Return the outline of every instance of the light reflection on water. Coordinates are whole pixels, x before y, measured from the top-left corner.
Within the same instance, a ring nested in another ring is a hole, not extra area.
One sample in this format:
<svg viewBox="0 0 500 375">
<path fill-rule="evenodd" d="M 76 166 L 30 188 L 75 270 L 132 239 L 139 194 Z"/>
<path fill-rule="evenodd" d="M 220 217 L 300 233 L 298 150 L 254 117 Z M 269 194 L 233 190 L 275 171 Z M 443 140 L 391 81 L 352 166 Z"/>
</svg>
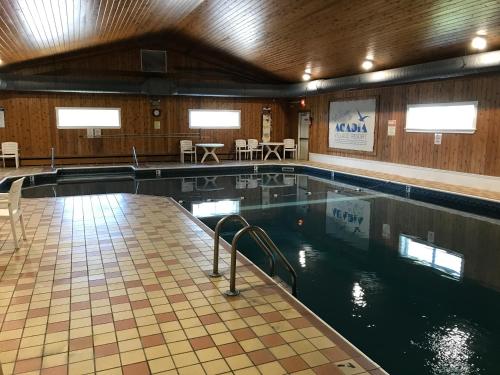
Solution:
<svg viewBox="0 0 500 375">
<path fill-rule="evenodd" d="M 320 252 L 312 247 L 309 243 L 305 242 L 304 242 L 300 244 L 298 254 L 298 261 L 300 265 L 301 268 L 306 268 L 311 266 L 311 262 L 313 264 L 318 261 L 319 261 L 320 256 Z"/>
<path fill-rule="evenodd" d="M 471 339 L 470 334 L 456 327 L 443 329 L 442 331 L 429 334 L 429 343 L 431 350 L 435 353 L 434 358 L 430 365 L 435 374 L 455 374 L 468 375 L 477 373 L 470 365 L 470 360 L 473 354 L 469 346 Z"/>
<path fill-rule="evenodd" d="M 353 284 L 351 293 L 352 311 L 352 318 L 362 318 L 364 323 L 367 328 L 374 328 L 376 325 L 370 314 L 365 314 L 374 307 L 369 305 L 369 297 L 375 297 L 383 291 L 383 287 L 376 275 L 370 272 L 358 273 L 358 279 Z"/>
<path fill-rule="evenodd" d="M 355 282 L 353 287 L 352 294 L 353 303 L 358 307 L 359 307 L 363 308 L 367 306 L 367 303 L 365 299 L 365 294 L 363 289 L 359 283 Z"/>
<path fill-rule="evenodd" d="M 463 327 L 456 324 L 455 325 L 446 327 L 438 327 L 426 333 L 422 343 L 414 343 L 414 345 L 422 349 L 426 349 L 432 353 L 425 361 L 425 365 L 429 370 L 429 374 L 438 375 L 472 375 L 483 374 L 484 369 L 479 368 L 473 365 L 477 360 L 475 352 L 473 348 L 474 333 L 467 330 L 469 326 Z"/>
</svg>

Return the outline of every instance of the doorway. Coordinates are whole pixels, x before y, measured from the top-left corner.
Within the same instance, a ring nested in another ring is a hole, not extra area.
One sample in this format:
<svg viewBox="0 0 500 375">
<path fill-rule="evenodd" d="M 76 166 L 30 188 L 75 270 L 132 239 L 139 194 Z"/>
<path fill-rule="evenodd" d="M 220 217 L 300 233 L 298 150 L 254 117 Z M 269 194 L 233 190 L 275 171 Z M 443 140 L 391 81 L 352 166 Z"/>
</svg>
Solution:
<svg viewBox="0 0 500 375">
<path fill-rule="evenodd" d="M 308 160 L 309 152 L 309 129 L 311 122 L 311 115 L 309 111 L 305 112 L 299 112 L 298 131 L 298 160 Z"/>
</svg>

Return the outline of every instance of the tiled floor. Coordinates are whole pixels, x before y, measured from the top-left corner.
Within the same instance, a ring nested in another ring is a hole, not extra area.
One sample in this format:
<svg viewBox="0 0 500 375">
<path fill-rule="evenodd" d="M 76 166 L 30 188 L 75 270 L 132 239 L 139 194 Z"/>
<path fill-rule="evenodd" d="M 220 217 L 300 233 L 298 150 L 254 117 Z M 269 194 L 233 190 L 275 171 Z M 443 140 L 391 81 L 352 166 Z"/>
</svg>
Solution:
<svg viewBox="0 0 500 375">
<path fill-rule="evenodd" d="M 244 290 L 239 297 L 226 298 L 221 292 L 228 288 L 227 278 L 211 279 L 207 276 L 212 264 L 212 239 L 198 223 L 181 211 L 173 201 L 160 197 L 118 194 L 109 195 L 23 200 L 27 225 L 27 239 L 18 251 L 14 251 L 8 223 L 0 227 L 0 360 L 5 374 L 165 374 L 271 374 L 313 374 L 376 375 L 385 373 L 322 323 L 243 258 L 239 262 L 237 285 Z M 227 271 L 228 254 L 223 252 L 222 270 Z"/>
</svg>

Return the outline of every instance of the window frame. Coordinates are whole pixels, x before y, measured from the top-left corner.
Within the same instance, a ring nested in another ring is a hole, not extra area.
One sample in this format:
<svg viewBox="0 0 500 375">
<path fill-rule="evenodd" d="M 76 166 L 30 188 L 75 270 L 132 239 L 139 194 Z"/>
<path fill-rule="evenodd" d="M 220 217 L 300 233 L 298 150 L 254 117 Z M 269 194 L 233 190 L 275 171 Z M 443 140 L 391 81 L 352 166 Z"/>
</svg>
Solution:
<svg viewBox="0 0 500 375">
<path fill-rule="evenodd" d="M 62 130 L 95 129 L 107 129 L 114 130 L 121 129 L 122 126 L 121 109 L 120 107 L 55 107 L 56 123 L 56 128 Z M 65 126 L 60 126 L 59 121 L 59 109 L 67 109 L 90 110 L 110 110 L 118 112 L 118 122 L 119 120 L 118 126 L 77 126 L 73 127 Z"/>
<path fill-rule="evenodd" d="M 441 133 L 469 134 L 474 134 L 477 129 L 477 121 L 478 101 L 458 101 L 456 102 L 430 103 L 424 104 L 407 104 L 405 120 L 405 131 L 409 133 L 434 133 L 432 134 Z M 408 117 L 410 108 L 429 107 L 443 107 L 460 106 L 473 105 L 474 107 L 474 116 L 472 122 L 472 128 L 467 130 L 463 129 L 445 129 L 441 128 L 427 129 L 422 129 L 408 128 Z"/>
<path fill-rule="evenodd" d="M 188 125 L 189 129 L 206 130 L 216 129 L 231 130 L 237 130 L 241 129 L 241 110 L 225 109 L 188 109 Z M 238 114 L 238 126 L 236 127 L 230 126 L 232 127 L 222 126 L 211 126 L 207 127 L 199 126 L 192 126 L 191 123 L 191 112 L 237 112 Z"/>
</svg>

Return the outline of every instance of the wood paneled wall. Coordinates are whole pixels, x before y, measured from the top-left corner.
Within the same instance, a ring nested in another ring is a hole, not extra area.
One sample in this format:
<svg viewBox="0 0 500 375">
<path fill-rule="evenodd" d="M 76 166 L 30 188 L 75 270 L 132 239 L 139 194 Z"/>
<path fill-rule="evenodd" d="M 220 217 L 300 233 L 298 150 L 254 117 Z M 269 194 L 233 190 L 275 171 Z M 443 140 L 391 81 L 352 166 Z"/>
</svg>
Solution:
<svg viewBox="0 0 500 375">
<path fill-rule="evenodd" d="M 131 149 L 134 145 L 143 160 L 178 160 L 180 138 L 175 136 L 180 133 L 191 133 L 193 142 L 223 142 L 226 146 L 218 153 L 227 157 L 234 151 L 234 140 L 238 138 L 252 138 L 261 139 L 261 111 L 264 106 L 270 106 L 272 110 L 273 125 L 272 136 L 273 140 L 282 140 L 285 132 L 286 105 L 284 102 L 262 99 L 240 99 L 197 97 L 161 97 L 160 102 L 162 113 L 160 119 L 162 129 L 154 130 L 150 98 L 141 96 L 78 94 L 20 93 L 0 93 L 0 106 L 5 109 L 5 128 L 0 128 L 0 141 L 16 141 L 20 144 L 22 165 L 49 164 L 50 148 L 55 146 L 58 163 L 130 161 Z M 120 107 L 122 111 L 122 128 L 118 130 L 103 130 L 101 138 L 86 138 L 86 130 L 61 130 L 56 128 L 55 109 L 59 106 L 106 107 Z M 190 130 L 188 126 L 188 112 L 189 108 L 241 109 L 241 130 Z"/>
<path fill-rule="evenodd" d="M 212 48 L 198 45 L 192 39 L 178 37 L 174 40 L 163 34 L 155 34 L 148 38 L 116 43 L 104 46 L 33 60 L 11 65 L 0 65 L 0 72 L 4 72 L 19 75 L 41 75 L 88 77 L 93 78 L 98 77 L 120 79 L 140 79 L 146 77 L 159 77 L 173 79 L 177 81 L 217 81 L 275 83 L 282 82 L 276 76 L 244 61 Z M 167 50 L 167 73 L 146 73 L 141 71 L 141 49 Z"/>
<path fill-rule="evenodd" d="M 496 176 L 500 176 L 500 74 L 495 75 L 482 76 L 370 89 L 335 92 L 306 98 L 306 107 L 299 110 L 310 110 L 313 118 L 310 135 L 309 152 L 367 159 L 440 169 Z M 336 151 L 328 148 L 328 114 L 330 101 L 357 98 L 363 98 L 377 96 L 379 109 L 374 155 Z M 478 101 L 477 131 L 473 135 L 465 134 L 443 134 L 442 145 L 434 145 L 434 134 L 426 133 L 405 133 L 406 104 L 449 102 L 451 101 Z M 296 138 L 299 107 L 295 105 L 288 113 L 288 120 Z M 396 137 L 387 136 L 388 120 L 396 120 Z"/>
</svg>

